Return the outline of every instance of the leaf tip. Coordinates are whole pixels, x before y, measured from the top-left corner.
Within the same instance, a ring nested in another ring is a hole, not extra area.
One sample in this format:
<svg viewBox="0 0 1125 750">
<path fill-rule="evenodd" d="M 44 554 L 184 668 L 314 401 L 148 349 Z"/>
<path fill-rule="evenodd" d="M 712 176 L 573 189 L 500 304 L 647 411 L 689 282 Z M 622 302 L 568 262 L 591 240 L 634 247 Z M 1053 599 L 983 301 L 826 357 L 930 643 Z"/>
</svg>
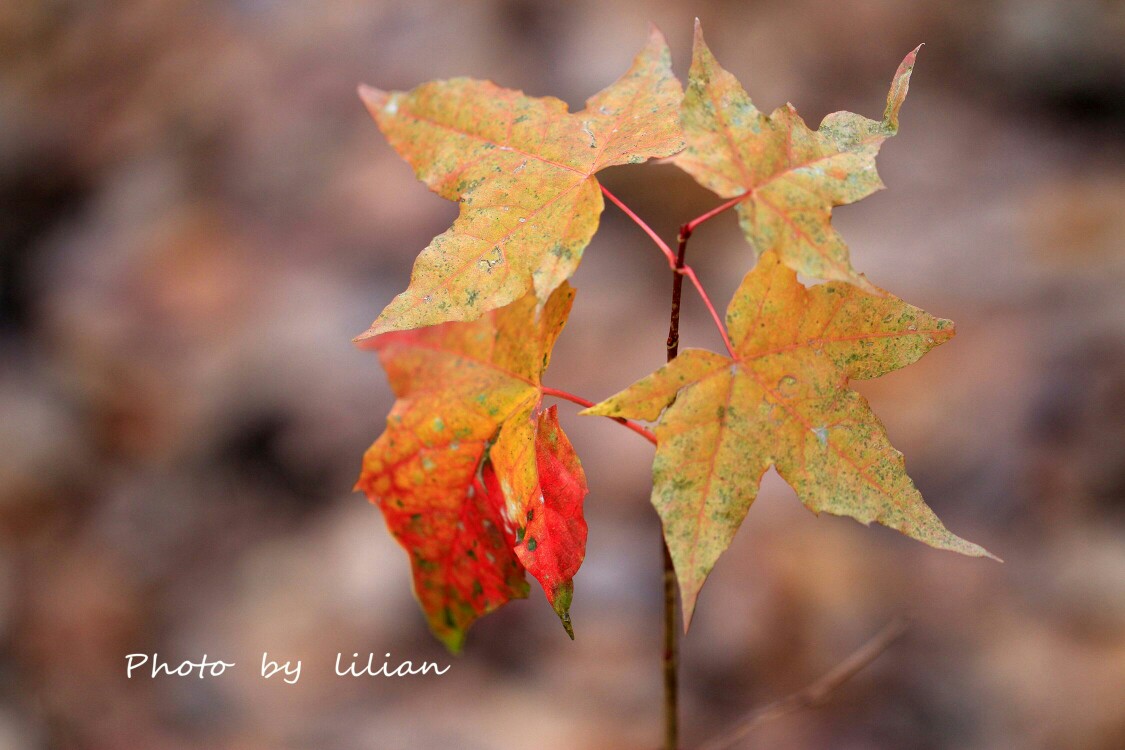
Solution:
<svg viewBox="0 0 1125 750">
<path fill-rule="evenodd" d="M 974 557 L 990 559 L 998 563 L 1004 564 L 1004 560 L 982 547 L 970 542 L 964 542 L 968 545 L 968 549 L 955 549 L 962 554 Z"/>
<path fill-rule="evenodd" d="M 883 126 L 890 135 L 896 134 L 899 127 L 898 117 L 903 103 L 908 92 L 910 79 L 918 53 L 924 45 L 920 44 L 905 56 L 895 72 L 888 95 L 883 121 Z"/>
<path fill-rule="evenodd" d="M 704 582 L 697 579 L 689 579 L 680 574 L 680 567 L 674 562 L 674 566 L 677 584 L 680 596 L 680 606 L 683 625 L 683 632 L 687 634 L 692 623 L 699 594 L 706 579 L 704 574 Z"/>
<path fill-rule="evenodd" d="M 1000 563 L 1005 562 L 1000 558 L 981 546 L 962 538 L 942 527 L 943 534 L 935 539 L 924 538 L 909 534 L 913 538 L 923 542 L 934 548 L 954 552 L 969 557 L 988 558 Z"/>
<path fill-rule="evenodd" d="M 368 109 L 373 111 L 383 108 L 389 96 L 388 92 L 382 90 L 365 84 L 359 84 L 357 88 L 357 93 Z"/>
<path fill-rule="evenodd" d="M 851 283 L 862 291 L 874 296 L 884 298 L 893 297 L 894 295 L 871 282 L 867 277 L 865 273 L 852 271 L 851 275 L 841 280 Z"/>
<path fill-rule="evenodd" d="M 663 47 L 667 45 L 666 38 L 656 24 L 650 21 L 648 25 L 649 33 L 649 45 L 659 47 Z"/>
<path fill-rule="evenodd" d="M 576 413 L 580 416 L 596 416 L 615 417 L 619 415 L 611 397 L 583 409 Z"/>
<path fill-rule="evenodd" d="M 999 563 L 1005 562 L 1000 558 L 981 546 L 969 541 L 953 535 L 953 537 L 957 542 L 956 546 L 949 546 L 952 550 L 968 556 L 992 559 Z"/>
<path fill-rule="evenodd" d="M 683 587 L 681 584 L 681 611 L 683 622 L 683 632 L 686 636 L 688 632 L 693 618 L 697 595 L 693 594 L 690 598 L 686 595 Z"/>
<path fill-rule="evenodd" d="M 697 16 L 694 21 L 693 38 L 693 58 L 701 52 L 708 49 L 704 37 L 701 21 Z"/>
<path fill-rule="evenodd" d="M 555 587 L 551 603 L 564 629 L 571 640 L 575 640 L 575 636 L 572 621 L 569 611 L 573 598 L 573 580 L 568 580 L 563 583 Z"/>
<path fill-rule="evenodd" d="M 463 649 L 466 635 L 464 631 L 457 631 L 453 633 L 443 634 L 437 636 L 446 648 L 449 653 L 455 656 L 460 655 Z"/>
<path fill-rule="evenodd" d="M 366 349 L 371 349 L 375 348 L 373 340 L 381 331 L 377 330 L 375 326 L 373 325 L 365 331 L 352 339 L 352 343 L 359 348 Z"/>
</svg>

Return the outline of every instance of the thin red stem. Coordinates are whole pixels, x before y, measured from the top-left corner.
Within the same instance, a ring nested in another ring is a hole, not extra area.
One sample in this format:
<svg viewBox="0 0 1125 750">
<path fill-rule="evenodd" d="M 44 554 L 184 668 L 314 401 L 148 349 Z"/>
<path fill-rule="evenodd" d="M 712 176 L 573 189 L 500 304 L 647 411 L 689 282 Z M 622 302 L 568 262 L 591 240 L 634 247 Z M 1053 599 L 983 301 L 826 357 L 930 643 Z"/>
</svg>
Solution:
<svg viewBox="0 0 1125 750">
<path fill-rule="evenodd" d="M 669 245 L 662 240 L 657 233 L 653 230 L 634 212 L 603 185 L 601 185 L 601 190 L 603 194 L 621 210 L 648 235 L 663 253 L 668 261 L 670 268 L 675 269 L 677 265 L 676 256 L 671 249 Z"/>
<path fill-rule="evenodd" d="M 700 280 L 692 268 L 679 262 L 677 255 L 640 217 L 603 185 L 601 189 L 604 195 L 620 209 L 649 236 L 666 257 L 669 263 L 669 267 L 676 273 L 686 276 L 690 281 L 702 299 L 718 330 L 729 353 L 734 357 L 734 351 L 722 320 Z M 693 228 L 690 221 L 681 228 L 681 242 L 685 242 L 690 235 Z"/>
<path fill-rule="evenodd" d="M 689 266 L 685 266 L 678 270 L 678 272 L 688 277 L 700 295 L 720 334 L 727 350 L 731 357 L 736 357 L 732 344 L 720 317 L 698 278 L 693 269 Z"/>
<path fill-rule="evenodd" d="M 696 228 L 707 221 L 737 205 L 748 197 L 750 193 L 747 192 L 733 198 L 717 207 L 688 222 L 685 227 L 689 236 Z"/>
<path fill-rule="evenodd" d="M 587 408 L 594 406 L 594 402 L 568 392 L 553 388 L 541 386 L 541 392 L 545 395 L 551 396 L 571 402 Z M 640 435 L 655 446 L 658 443 L 655 434 L 636 423 L 626 419 L 618 417 L 609 417 L 614 421 L 619 423 Z"/>
</svg>

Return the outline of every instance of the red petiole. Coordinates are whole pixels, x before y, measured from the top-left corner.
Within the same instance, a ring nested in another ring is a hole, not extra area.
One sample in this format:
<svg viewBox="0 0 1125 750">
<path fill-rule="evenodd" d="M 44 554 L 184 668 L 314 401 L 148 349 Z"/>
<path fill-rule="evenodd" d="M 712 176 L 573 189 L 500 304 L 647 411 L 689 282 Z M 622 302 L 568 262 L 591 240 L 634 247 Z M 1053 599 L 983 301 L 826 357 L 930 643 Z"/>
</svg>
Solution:
<svg viewBox="0 0 1125 750">
<path fill-rule="evenodd" d="M 602 193 L 621 210 L 650 237 L 667 259 L 671 270 L 686 277 L 690 280 L 702 299 L 717 328 L 728 351 L 732 357 L 736 356 L 724 325 L 711 300 L 698 277 L 691 267 L 678 262 L 677 255 L 666 242 L 661 239 L 657 233 L 632 210 L 603 185 L 601 189 Z M 680 244 L 684 246 L 696 227 L 719 213 L 732 207 L 746 196 L 741 196 L 683 225 L 679 237 Z"/>
<path fill-rule="evenodd" d="M 565 391 L 545 386 L 541 386 L 541 391 L 544 395 L 551 396 L 574 403 L 587 408 L 594 406 L 594 402 Z M 655 434 L 636 423 L 626 419 L 617 417 L 610 417 L 610 418 L 640 435 L 655 446 L 658 443 Z"/>
</svg>

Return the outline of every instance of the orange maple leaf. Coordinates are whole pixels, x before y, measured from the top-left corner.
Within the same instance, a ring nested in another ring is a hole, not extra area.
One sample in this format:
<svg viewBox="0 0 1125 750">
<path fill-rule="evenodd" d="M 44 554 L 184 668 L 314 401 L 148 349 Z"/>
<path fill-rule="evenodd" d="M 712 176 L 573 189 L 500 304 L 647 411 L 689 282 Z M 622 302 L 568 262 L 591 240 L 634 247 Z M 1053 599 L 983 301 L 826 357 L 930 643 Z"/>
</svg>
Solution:
<svg viewBox="0 0 1125 750">
<path fill-rule="evenodd" d="M 358 340 L 390 331 L 472 319 L 520 298 L 533 289 L 541 303 L 574 272 L 598 224 L 604 205 L 595 173 L 606 167 L 668 156 L 684 146 L 677 117 L 683 90 L 671 71 L 669 50 L 656 29 L 623 78 L 589 99 L 583 112 L 569 113 L 565 102 L 552 97 L 536 98 L 483 81 L 464 78 L 426 83 L 407 93 L 360 87 L 361 97 L 393 147 L 411 164 L 419 178 L 441 196 L 461 203 L 458 219 L 418 255 L 408 289 L 396 297 Z"/>
<path fill-rule="evenodd" d="M 582 413 L 656 420 L 658 446 L 653 468 L 652 501 L 660 515 L 681 588 L 686 628 L 691 618 L 699 591 L 721 553 L 728 547 L 756 495 L 762 474 L 773 464 L 810 510 L 854 517 L 864 523 L 877 522 L 930 545 L 974 556 L 990 555 L 985 550 L 950 533 L 930 509 L 906 473 L 902 454 L 892 447 L 884 429 L 863 396 L 847 387 L 850 378 L 869 379 L 908 365 L 954 334 L 954 326 L 888 294 L 872 295 L 840 281 L 806 289 L 773 252 L 767 252 L 744 279 L 728 309 L 727 323 L 736 358 L 689 348 L 653 374 Z"/>
<path fill-rule="evenodd" d="M 831 224 L 831 208 L 859 200 L 884 187 L 874 164 L 882 142 L 897 133 L 899 112 L 905 98 L 918 48 L 907 55 L 893 77 L 882 122 L 848 112 L 836 112 L 825 117 L 817 131 L 810 130 L 790 103 L 767 116 L 758 110 L 734 76 L 719 66 L 705 42 L 697 20 L 692 63 L 681 115 L 686 147 L 672 161 L 713 192 L 736 203 L 743 233 L 757 254 L 773 250 L 790 268 L 815 278 L 848 281 L 872 292 L 877 289 L 851 267 L 847 245 Z"/>
<path fill-rule="evenodd" d="M 369 339 L 365 345 L 378 351 L 397 399 L 387 421 L 387 429 L 366 452 L 357 487 L 382 509 L 390 531 L 410 554 L 416 594 L 434 633 L 455 653 L 462 647 L 466 630 L 477 618 L 514 598 L 527 596 L 524 566 L 537 576 L 568 631 L 571 580 L 585 553 L 585 524 L 580 515 L 586 480 L 553 411 L 534 416 L 542 397 L 541 377 L 572 305 L 573 291 L 565 281 L 551 296 L 541 312 L 532 293 L 473 322 L 443 324 L 414 331 L 389 333 Z M 559 513 L 566 515 L 574 533 L 542 533 L 537 530 Z"/>
</svg>

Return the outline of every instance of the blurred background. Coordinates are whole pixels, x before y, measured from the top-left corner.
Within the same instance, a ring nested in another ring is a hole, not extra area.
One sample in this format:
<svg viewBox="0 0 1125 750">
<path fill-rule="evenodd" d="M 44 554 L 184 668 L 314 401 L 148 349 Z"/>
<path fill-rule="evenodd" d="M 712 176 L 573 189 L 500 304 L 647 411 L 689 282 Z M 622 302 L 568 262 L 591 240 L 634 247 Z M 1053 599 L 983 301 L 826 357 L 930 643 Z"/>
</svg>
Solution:
<svg viewBox="0 0 1125 750">
<path fill-rule="evenodd" d="M 660 551 L 657 518 L 648 503 L 650 446 L 606 421 L 561 414 L 589 474 L 589 546 L 573 609 L 578 641 L 569 642 L 538 589 L 474 626 L 464 656 L 451 660 L 429 634 L 411 595 L 407 559 L 364 498 L 351 492 L 364 449 L 380 432 L 392 399 L 375 357 L 349 344 L 406 283 L 414 255 L 451 222 L 457 207 L 429 193 L 384 142 L 354 93 L 357 82 L 404 90 L 429 79 L 466 74 L 580 104 L 623 72 L 654 21 L 668 36 L 679 75 L 687 74 L 693 16 L 701 16 L 711 47 L 765 111 L 791 100 L 810 124 L 838 108 L 879 116 L 892 72 L 906 51 L 925 41 L 897 137 L 884 146 L 879 168 L 890 189 L 834 213 L 859 268 L 878 284 L 958 325 L 958 336 L 910 368 L 861 385 L 929 502 L 951 529 L 1004 557 L 1004 565 L 937 552 L 883 529 L 807 512 L 773 473 L 703 594 L 682 657 L 684 746 L 693 748 L 748 710 L 809 684 L 901 612 L 915 616 L 910 632 L 822 707 L 764 724 L 741 746 L 806 749 L 1113 749 L 1125 747 L 1125 52 L 1125 5 L 1111 0 L 636 2 L 156 0 L 8 0 L 0 5 L 0 748 L 504 748 L 654 748 L 660 740 Z M 580 294 L 546 382 L 599 400 L 663 362 L 670 278 L 661 255 L 611 206 L 574 282 Z M 717 205 L 717 199 L 668 165 L 610 169 L 603 181 L 670 240 L 679 223 Z M 750 261 L 733 216 L 720 217 L 694 235 L 690 260 L 724 306 Z M 447 675 L 390 680 L 335 678 L 336 652 L 453 663 Z M 239 665 L 220 679 L 125 677 L 125 654 L 154 652 L 174 664 L 206 655 Z M 686 292 L 686 345 L 718 346 L 701 304 Z M 304 662 L 296 686 L 258 677 L 261 653 Z"/>
</svg>

